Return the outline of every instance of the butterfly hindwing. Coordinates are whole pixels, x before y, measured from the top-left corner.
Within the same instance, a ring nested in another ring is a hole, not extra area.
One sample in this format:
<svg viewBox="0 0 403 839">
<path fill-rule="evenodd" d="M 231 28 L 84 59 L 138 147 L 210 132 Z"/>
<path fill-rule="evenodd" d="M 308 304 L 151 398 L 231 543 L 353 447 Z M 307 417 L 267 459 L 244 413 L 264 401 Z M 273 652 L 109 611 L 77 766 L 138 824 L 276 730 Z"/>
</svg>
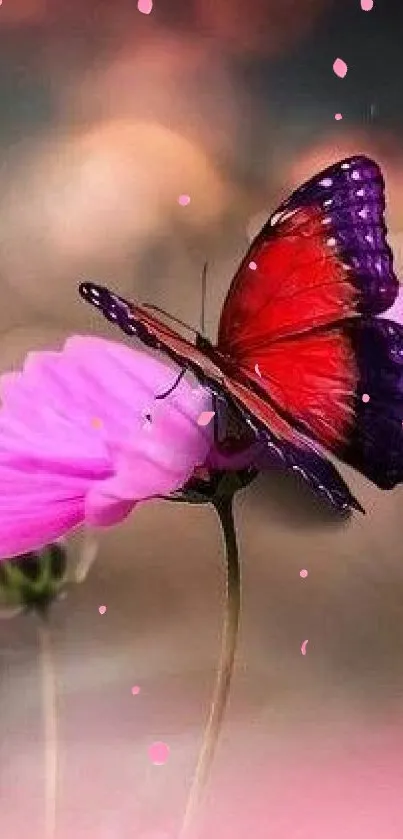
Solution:
<svg viewBox="0 0 403 839">
<path fill-rule="evenodd" d="M 304 481 L 317 496 L 341 512 L 345 512 L 352 508 L 364 512 L 333 464 L 307 440 L 297 440 L 293 443 L 277 439 L 270 431 L 253 432 L 249 425 L 251 418 L 243 408 L 237 407 L 222 395 L 217 395 L 214 400 L 216 429 L 214 450 L 210 454 L 210 464 L 216 468 L 227 469 L 229 457 L 232 468 L 242 469 L 246 466 L 254 468 L 258 471 L 270 471 L 277 468 L 290 471 Z"/>
</svg>

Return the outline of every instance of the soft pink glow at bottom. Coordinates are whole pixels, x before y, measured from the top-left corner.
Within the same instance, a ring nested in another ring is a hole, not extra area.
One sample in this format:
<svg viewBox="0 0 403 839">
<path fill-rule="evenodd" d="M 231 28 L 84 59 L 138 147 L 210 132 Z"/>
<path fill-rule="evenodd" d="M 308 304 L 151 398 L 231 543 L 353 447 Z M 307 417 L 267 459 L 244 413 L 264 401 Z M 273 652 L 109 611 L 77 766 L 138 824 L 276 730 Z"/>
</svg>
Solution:
<svg viewBox="0 0 403 839">
<path fill-rule="evenodd" d="M 387 707 L 359 723 L 356 716 L 347 722 L 350 710 L 346 707 L 344 723 L 335 709 L 313 721 L 316 705 L 310 709 L 301 707 L 295 721 L 253 717 L 232 723 L 222 741 L 201 815 L 198 839 L 340 839 L 403 839 L 403 809 L 401 803 L 401 790 L 403 779 L 403 719 L 387 720 L 393 715 Z M 178 839 L 178 831 L 200 741 L 200 731 L 176 729 L 175 750 L 177 760 L 170 762 L 163 771 L 146 770 L 140 753 L 139 732 L 124 740 L 112 735 L 118 719 L 104 712 L 109 706 L 109 701 L 99 707 L 96 721 L 84 713 L 79 714 L 80 726 L 63 746 L 63 781 L 58 808 L 58 839 Z M 13 758 L 2 765 L 2 809 L 0 817 L 1 835 L 10 839 L 27 839 L 42 835 L 43 803 L 39 745 L 21 735 L 13 731 Z M 106 739 L 99 736 L 101 722 L 107 733 Z"/>
</svg>

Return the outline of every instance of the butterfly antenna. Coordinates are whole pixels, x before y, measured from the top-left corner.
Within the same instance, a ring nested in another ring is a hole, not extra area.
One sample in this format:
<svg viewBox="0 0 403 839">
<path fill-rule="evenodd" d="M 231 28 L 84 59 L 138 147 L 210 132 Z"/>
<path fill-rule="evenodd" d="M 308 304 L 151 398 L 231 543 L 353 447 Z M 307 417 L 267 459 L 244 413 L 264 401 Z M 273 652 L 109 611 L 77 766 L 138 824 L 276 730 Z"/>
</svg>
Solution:
<svg viewBox="0 0 403 839">
<path fill-rule="evenodd" d="M 206 298 L 207 278 L 207 274 L 208 264 L 209 263 L 205 262 L 203 267 L 201 280 L 202 278 L 201 303 L 201 333 L 204 337 L 205 333 L 205 312 Z"/>
<path fill-rule="evenodd" d="M 195 335 L 199 334 L 196 330 L 178 318 L 170 314 L 163 309 L 153 304 L 142 303 L 143 308 L 149 309 L 157 312 L 163 315 L 173 322 L 174 322 L 186 329 Z"/>
<path fill-rule="evenodd" d="M 155 399 L 163 399 L 170 395 L 175 389 L 178 385 L 183 377 L 186 373 L 187 372 L 186 368 L 183 368 L 176 379 L 171 387 L 167 390 L 160 394 L 156 395 Z"/>
</svg>

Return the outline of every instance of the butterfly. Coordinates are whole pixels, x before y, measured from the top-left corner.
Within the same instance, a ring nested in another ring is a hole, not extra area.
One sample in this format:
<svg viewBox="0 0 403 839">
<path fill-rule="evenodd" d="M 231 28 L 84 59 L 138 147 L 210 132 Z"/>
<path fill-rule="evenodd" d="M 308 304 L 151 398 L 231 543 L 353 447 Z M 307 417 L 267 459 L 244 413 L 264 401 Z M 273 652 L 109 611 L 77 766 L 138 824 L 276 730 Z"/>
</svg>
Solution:
<svg viewBox="0 0 403 839">
<path fill-rule="evenodd" d="M 151 313 L 147 307 L 131 303 L 102 286 L 87 282 L 80 283 L 80 295 L 102 311 L 106 318 L 153 349 L 163 351 L 185 371 L 190 370 L 213 392 L 217 410 L 225 404 L 237 418 L 238 438 L 240 426 L 261 441 L 266 458 L 300 474 L 308 484 L 341 511 L 352 507 L 363 511 L 325 451 L 349 464 L 382 489 L 390 489 L 403 480 L 403 326 L 380 316 L 393 305 L 399 290 L 385 224 L 385 185 L 378 163 L 362 155 L 347 158 L 323 170 L 294 191 L 273 213 L 254 240 L 232 280 L 221 314 L 216 345 L 197 332 L 195 341 L 188 340 Z M 232 438 L 217 434 L 216 445 L 224 448 Z"/>
</svg>

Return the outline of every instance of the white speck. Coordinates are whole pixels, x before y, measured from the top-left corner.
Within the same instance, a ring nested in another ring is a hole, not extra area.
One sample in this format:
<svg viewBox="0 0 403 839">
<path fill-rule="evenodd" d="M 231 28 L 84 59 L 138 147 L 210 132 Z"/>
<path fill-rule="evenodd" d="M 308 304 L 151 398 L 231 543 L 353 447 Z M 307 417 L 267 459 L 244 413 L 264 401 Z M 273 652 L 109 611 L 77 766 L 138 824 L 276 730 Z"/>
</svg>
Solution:
<svg viewBox="0 0 403 839">
<path fill-rule="evenodd" d="M 332 186 L 333 180 L 330 178 L 324 178 L 321 182 L 320 180 L 320 185 L 325 186 L 323 187 L 328 187 Z"/>
<path fill-rule="evenodd" d="M 334 247 L 337 243 L 335 238 L 329 238 L 327 241 L 327 245 L 330 247 Z"/>
<path fill-rule="evenodd" d="M 359 180 L 361 177 L 360 173 L 358 170 L 354 170 L 356 171 L 353 171 L 351 177 L 355 180 Z"/>
</svg>

